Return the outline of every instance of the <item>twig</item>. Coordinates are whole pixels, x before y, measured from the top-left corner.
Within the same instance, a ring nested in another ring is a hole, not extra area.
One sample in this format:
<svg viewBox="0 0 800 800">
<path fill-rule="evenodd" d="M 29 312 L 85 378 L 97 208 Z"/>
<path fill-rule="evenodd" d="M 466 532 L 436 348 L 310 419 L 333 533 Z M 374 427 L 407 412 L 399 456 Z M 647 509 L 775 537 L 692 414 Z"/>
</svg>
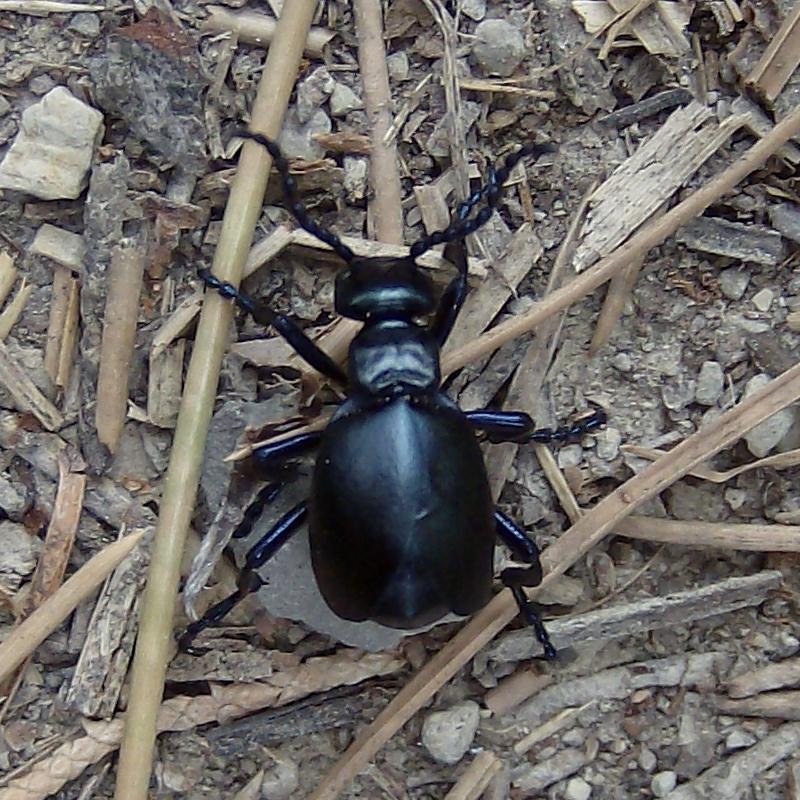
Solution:
<svg viewBox="0 0 800 800">
<path fill-rule="evenodd" d="M 235 11 L 223 6 L 211 5 L 206 7 L 209 15 L 202 25 L 202 30 L 211 32 L 234 31 L 241 42 L 266 47 L 270 45 L 275 34 L 276 20 L 272 17 L 247 9 Z M 305 44 L 305 53 L 312 58 L 323 58 L 324 48 L 336 35 L 334 31 L 318 27 L 311 27 L 308 33 Z"/>
<path fill-rule="evenodd" d="M 21 285 L 13 299 L 0 314 L 0 341 L 4 341 L 12 327 L 18 320 L 22 313 L 33 290 L 33 285 L 28 285 L 24 277 Z"/>
<path fill-rule="evenodd" d="M 552 545 L 542 553 L 542 562 L 546 572 L 541 587 L 546 587 L 614 529 L 619 521 L 634 511 L 636 507 L 665 489 L 690 469 L 738 439 L 746 431 L 800 397 L 800 365 L 796 365 L 680 444 L 669 453 L 618 488 L 576 522 Z M 312 800 L 331 800 L 363 768 L 386 741 L 403 725 L 465 664 L 503 629 L 518 612 L 510 592 L 498 595 L 461 630 L 437 655 L 433 657 L 361 734 L 327 775 L 312 796 Z M 793 116 L 800 125 L 800 112 Z"/>
<path fill-rule="evenodd" d="M 144 535 L 144 531 L 137 531 L 110 545 L 93 557 L 75 573 L 50 597 L 12 632 L 0 645 L 0 682 L 4 679 L 37 648 L 74 610 L 82 601 L 91 595 L 128 554 Z"/>
<path fill-rule="evenodd" d="M 134 659 L 128 712 L 118 771 L 115 797 L 119 800 L 143 800 L 147 797 L 156 731 L 156 719 L 161 698 L 171 642 L 172 612 L 177 592 L 180 564 L 198 485 L 204 448 L 216 393 L 218 376 L 232 314 L 231 303 L 213 292 L 205 299 L 188 372 L 160 509 L 159 522 L 142 606 L 140 630 Z M 269 154 L 254 142 L 246 142 L 230 193 L 212 269 L 217 278 L 237 285 L 251 244 L 254 228 L 259 216 L 271 164 Z M 277 139 L 317 3 L 313 0 L 296 0 L 286 6 L 276 28 L 275 40 L 269 50 L 252 113 L 252 128 Z"/>
<path fill-rule="evenodd" d="M 645 255 L 653 248 L 661 244 L 681 226 L 703 212 L 710 204 L 731 190 L 748 175 L 760 166 L 785 143 L 800 132 L 800 108 L 781 121 L 762 139 L 754 145 L 728 168 L 661 217 L 648 224 L 612 253 L 603 258 L 564 287 L 557 290 L 527 311 L 499 324 L 443 361 L 442 373 L 446 375 L 494 351 L 506 343 L 528 332 L 549 316 L 565 308 L 600 286 L 631 262 Z"/>
<path fill-rule="evenodd" d="M 534 694 L 545 688 L 553 682 L 553 677 L 548 674 L 535 672 L 529 669 L 522 669 L 503 680 L 494 688 L 487 692 L 484 698 L 484 703 L 493 715 L 501 716 L 509 712 Z"/>
<path fill-rule="evenodd" d="M 746 83 L 758 90 L 770 101 L 774 101 L 785 85 L 800 62 L 800 7 L 794 5 L 786 12 L 786 16 L 780 28 L 768 45 L 761 58 L 746 79 Z"/>
<path fill-rule="evenodd" d="M 132 363 L 140 305 L 139 301 L 144 273 L 144 249 L 139 242 L 129 241 L 115 249 L 112 255 L 107 276 L 108 283 L 100 355 L 95 420 L 99 441 L 107 446 L 112 454 L 116 452 L 127 414 L 130 369 Z"/>
<path fill-rule="evenodd" d="M 613 533 L 631 538 L 656 542 L 680 544 L 687 547 L 713 547 L 756 552 L 800 552 L 800 526 L 773 524 L 712 523 L 695 520 L 685 521 L 636 516 L 632 516 L 620 522 Z"/>
<path fill-rule="evenodd" d="M 443 800 L 478 800 L 492 779 L 502 769 L 502 762 L 496 755 L 488 751 L 482 751 L 475 758 L 467 769 L 447 794 Z"/>
<path fill-rule="evenodd" d="M 800 658 L 792 658 L 773 664 L 769 664 L 764 667 L 742 674 L 729 681 L 727 689 L 730 697 L 735 698 L 742 698 L 761 693 L 767 691 L 795 685 L 800 682 Z"/>
<path fill-rule="evenodd" d="M 99 12 L 106 10 L 106 5 L 100 5 L 79 3 L 59 2 L 52 0 L 0 0 L 0 11 L 8 11 L 34 15 L 45 15 L 51 13 Z"/>
<path fill-rule="evenodd" d="M 800 723 L 790 723 L 782 726 L 766 736 L 757 744 L 716 764 L 698 777 L 688 783 L 677 788 L 665 796 L 664 800 L 702 800 L 706 798 L 736 798 L 745 797 L 749 792 L 755 777 L 796 751 L 800 745 Z"/>
<path fill-rule="evenodd" d="M 0 251 L 0 305 L 2 305 L 11 291 L 18 275 L 18 271 L 14 264 L 13 258 L 4 251 Z"/>
<path fill-rule="evenodd" d="M 776 718 L 786 720 L 800 720 L 800 689 L 795 691 L 769 692 L 752 697 L 737 699 L 731 699 L 721 696 L 716 698 L 714 704 L 716 709 L 723 714 L 757 717 Z"/>
<path fill-rule="evenodd" d="M 536 744 L 553 735 L 576 721 L 578 716 L 592 705 L 596 700 L 592 699 L 582 705 L 565 709 L 559 712 L 516 743 L 513 748 L 518 755 L 524 754 Z"/>
<path fill-rule="evenodd" d="M 56 267 L 53 277 L 53 289 L 44 360 L 45 367 L 51 379 L 58 386 L 63 389 L 68 385 L 78 329 L 79 315 L 79 282 L 67 268 Z"/>
</svg>

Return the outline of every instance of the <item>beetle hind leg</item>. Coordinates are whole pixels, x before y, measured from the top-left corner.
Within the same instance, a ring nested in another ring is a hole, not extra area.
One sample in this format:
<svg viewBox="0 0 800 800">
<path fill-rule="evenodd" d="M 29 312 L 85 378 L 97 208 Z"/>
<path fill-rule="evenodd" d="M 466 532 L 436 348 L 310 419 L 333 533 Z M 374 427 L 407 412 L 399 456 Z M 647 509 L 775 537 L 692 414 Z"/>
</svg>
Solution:
<svg viewBox="0 0 800 800">
<path fill-rule="evenodd" d="M 540 552 L 534 541 L 509 517 L 495 508 L 494 515 L 498 536 L 512 551 L 516 558 L 529 564 L 527 567 L 508 567 L 501 574 L 501 581 L 512 593 L 522 616 L 532 628 L 543 649 L 546 660 L 556 660 L 557 652 L 550 639 L 536 605 L 527 598 L 522 587 L 535 587 L 541 583 L 543 573 L 540 561 Z"/>
</svg>

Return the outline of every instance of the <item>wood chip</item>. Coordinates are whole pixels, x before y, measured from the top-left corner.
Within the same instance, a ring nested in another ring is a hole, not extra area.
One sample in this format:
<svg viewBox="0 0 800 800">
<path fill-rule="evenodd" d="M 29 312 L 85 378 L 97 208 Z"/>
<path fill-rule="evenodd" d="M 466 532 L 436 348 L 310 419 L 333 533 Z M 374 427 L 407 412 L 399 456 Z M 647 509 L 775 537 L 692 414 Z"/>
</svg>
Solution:
<svg viewBox="0 0 800 800">
<path fill-rule="evenodd" d="M 781 234 L 765 226 L 735 222 L 719 218 L 700 217 L 684 225 L 676 234 L 675 239 L 692 249 L 765 265 L 776 266 L 783 258 L 784 249 Z"/>
<path fill-rule="evenodd" d="M 763 667 L 750 671 L 730 680 L 728 684 L 728 693 L 731 698 L 744 698 L 767 691 L 794 685 L 800 683 L 800 658 L 792 658 L 773 664 L 769 664 Z"/>
<path fill-rule="evenodd" d="M 64 425 L 65 419 L 61 413 L 36 386 L 26 372 L 10 353 L 5 345 L 0 342 L 0 381 L 10 393 L 19 409 L 33 414 L 47 430 L 53 431 L 58 430 Z"/>
<path fill-rule="evenodd" d="M 790 7 L 780 28 L 768 45 L 762 57 L 747 77 L 745 82 L 761 93 L 770 101 L 775 100 L 800 62 L 800 5 L 795 4 Z"/>
</svg>

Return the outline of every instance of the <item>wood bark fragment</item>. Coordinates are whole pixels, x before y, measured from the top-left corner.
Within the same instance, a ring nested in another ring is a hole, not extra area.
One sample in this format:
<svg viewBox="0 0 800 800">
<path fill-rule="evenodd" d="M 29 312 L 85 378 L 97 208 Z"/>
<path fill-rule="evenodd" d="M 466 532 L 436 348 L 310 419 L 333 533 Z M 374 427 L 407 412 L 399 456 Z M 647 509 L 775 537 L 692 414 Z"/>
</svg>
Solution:
<svg viewBox="0 0 800 800">
<path fill-rule="evenodd" d="M 770 592 L 778 588 L 784 578 L 778 570 L 769 570 L 751 576 L 730 578 L 710 585 L 664 596 L 604 608 L 570 617 L 558 618 L 548 621 L 548 631 L 556 648 L 603 641 L 672 626 L 727 613 L 762 603 Z M 498 662 L 521 661 L 541 654 L 541 647 L 532 631 L 523 629 L 506 634 L 484 651 L 489 660 Z"/>
<path fill-rule="evenodd" d="M 144 248 L 135 242 L 129 242 L 115 249 L 107 274 L 108 281 L 98 379 L 95 422 L 99 439 L 112 453 L 116 452 L 127 414 L 129 387 L 129 376 L 133 355 L 140 304 L 140 297 L 144 272 Z"/>
<path fill-rule="evenodd" d="M 554 681 L 551 675 L 534 672 L 529 669 L 521 669 L 510 676 L 500 681 L 497 687 L 490 690 L 484 697 L 484 702 L 487 707 L 494 715 L 501 716 L 512 710 L 534 694 L 549 686 Z"/>
<path fill-rule="evenodd" d="M 617 247 L 655 213 L 742 124 L 742 118 L 730 117 L 721 124 L 717 123 L 710 110 L 695 101 L 674 111 L 656 133 L 639 146 L 636 152 L 615 170 L 611 176 L 597 189 L 590 201 L 591 206 L 574 259 L 576 270 L 581 271 Z"/>
<path fill-rule="evenodd" d="M 177 421 L 180 404 L 186 343 L 186 339 L 181 339 L 157 352 L 153 348 L 149 360 L 147 410 L 149 421 L 158 427 L 173 428 Z"/>
<path fill-rule="evenodd" d="M 755 717 L 776 718 L 786 720 L 800 720 L 800 690 L 793 691 L 768 692 L 752 697 L 733 699 L 720 696 L 716 698 L 714 704 L 716 709 L 723 714 Z"/>
<path fill-rule="evenodd" d="M 42 393 L 36 386 L 26 372 L 12 355 L 4 344 L 0 341 L 0 381 L 6 388 L 11 395 L 19 409 L 33 414 L 47 430 L 54 431 L 59 429 L 65 424 L 65 419 L 61 413 Z"/>
<path fill-rule="evenodd" d="M 777 663 L 770 664 L 737 676 L 728 682 L 728 693 L 731 698 L 742 698 L 800 683 L 800 658 L 790 658 Z"/>
<path fill-rule="evenodd" d="M 792 723 L 784 725 L 767 735 L 757 744 L 724 760 L 707 770 L 698 777 L 674 790 L 665 796 L 664 800 L 704 800 L 708 798 L 735 798 L 746 797 L 756 777 L 760 774 L 796 751 L 800 746 L 800 723 Z"/>
</svg>

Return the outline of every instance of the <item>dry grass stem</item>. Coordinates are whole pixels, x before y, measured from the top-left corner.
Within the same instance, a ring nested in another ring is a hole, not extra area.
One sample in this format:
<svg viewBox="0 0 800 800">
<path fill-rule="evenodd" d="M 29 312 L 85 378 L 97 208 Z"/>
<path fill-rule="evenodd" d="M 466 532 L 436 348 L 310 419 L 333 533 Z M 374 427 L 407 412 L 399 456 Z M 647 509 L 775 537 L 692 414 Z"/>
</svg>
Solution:
<svg viewBox="0 0 800 800">
<path fill-rule="evenodd" d="M 26 619 L 14 629 L 8 638 L 0 644 L 0 681 L 5 680 L 75 609 L 85 599 L 90 596 L 131 551 L 144 534 L 144 531 L 136 531 L 107 547 L 88 561 Z"/>
<path fill-rule="evenodd" d="M 209 15 L 201 29 L 208 32 L 217 32 L 232 31 L 237 35 L 240 41 L 266 48 L 272 43 L 276 28 L 276 21 L 273 17 L 246 9 L 233 11 L 224 6 L 210 5 L 206 7 Z M 318 27 L 311 27 L 308 33 L 305 44 L 305 54 L 312 58 L 323 58 L 324 48 L 336 35 L 334 31 Z"/>
<path fill-rule="evenodd" d="M 800 526 L 776 524 L 751 524 L 703 522 L 695 520 L 685 521 L 647 517 L 631 516 L 620 523 L 613 533 L 630 538 L 693 547 L 709 547 L 758 552 L 800 552 Z"/>
<path fill-rule="evenodd" d="M 634 511 L 636 507 L 662 491 L 704 460 L 740 438 L 743 433 L 800 397 L 800 365 L 797 365 L 687 439 L 663 457 L 619 487 L 583 516 L 541 554 L 545 574 L 541 587 L 546 587 L 614 529 L 619 522 Z M 324 778 L 312 796 L 312 800 L 328 800 L 337 796 L 399 728 L 403 725 L 464 665 L 505 627 L 518 613 L 510 593 L 504 592 L 497 596 L 480 612 L 438 653 L 420 671 L 361 734 Z M 800 112 L 795 118 L 800 122 Z"/>
<path fill-rule="evenodd" d="M 783 469 L 795 466 L 800 463 L 800 449 L 795 449 L 786 452 L 764 457 L 753 462 L 735 467 L 724 471 L 719 471 L 703 465 L 698 466 L 692 469 L 689 475 L 716 483 L 724 483 L 751 470 L 764 468 Z M 656 460 L 666 453 L 662 450 L 634 445 L 623 445 L 622 450 L 627 453 L 651 460 Z"/>
<path fill-rule="evenodd" d="M 443 375 L 447 375 L 526 333 L 552 314 L 564 309 L 603 284 L 633 261 L 644 256 L 653 248 L 661 244 L 685 223 L 699 215 L 712 203 L 731 190 L 791 138 L 800 134 L 800 108 L 783 120 L 724 171 L 659 218 L 646 225 L 612 253 L 599 261 L 565 286 L 557 290 L 527 311 L 499 324 L 445 360 L 442 366 Z"/>
<path fill-rule="evenodd" d="M 197 489 L 208 427 L 215 401 L 220 364 L 227 343 L 232 312 L 231 303 L 211 292 L 204 302 L 187 376 L 161 503 L 158 527 L 142 607 L 140 628 L 133 665 L 128 715 L 121 749 L 116 788 L 116 800 L 143 800 L 147 797 L 156 731 L 156 721 L 172 639 L 172 612 L 177 592 L 180 566 Z M 245 143 L 229 197 L 212 268 L 217 277 L 237 285 L 252 242 L 253 231 L 260 214 L 271 162 L 268 152 L 251 141 Z M 280 130 L 316 6 L 315 0 L 296 0 L 286 6 L 276 28 L 274 42 L 270 47 L 252 112 L 252 128 L 276 139 Z"/>
<path fill-rule="evenodd" d="M 536 744 L 566 728 L 577 721 L 577 717 L 597 701 L 592 700 L 580 706 L 564 709 L 538 727 L 514 745 L 514 751 L 519 755 L 524 754 Z"/>
<path fill-rule="evenodd" d="M 137 242 L 130 242 L 114 250 L 107 274 L 108 283 L 99 366 L 95 420 L 99 441 L 108 447 L 111 453 L 116 452 L 126 419 L 129 389 L 129 375 L 133 357 L 144 270 L 144 248 Z"/>
<path fill-rule="evenodd" d="M 461 90 L 507 94 L 512 94 L 548 100 L 552 100 L 556 99 L 556 93 L 551 90 L 545 90 L 533 89 L 500 81 L 487 79 L 461 78 L 459 82 Z"/>
<path fill-rule="evenodd" d="M 644 256 L 634 260 L 611 278 L 589 349 L 590 354 L 595 354 L 607 343 L 625 307 L 626 302 L 631 295 L 644 262 Z"/>
<path fill-rule="evenodd" d="M 482 751 L 476 757 L 447 794 L 443 800 L 478 800 L 484 792 L 491 780 L 502 768 L 502 761 L 494 754 L 488 751 Z"/>
</svg>

